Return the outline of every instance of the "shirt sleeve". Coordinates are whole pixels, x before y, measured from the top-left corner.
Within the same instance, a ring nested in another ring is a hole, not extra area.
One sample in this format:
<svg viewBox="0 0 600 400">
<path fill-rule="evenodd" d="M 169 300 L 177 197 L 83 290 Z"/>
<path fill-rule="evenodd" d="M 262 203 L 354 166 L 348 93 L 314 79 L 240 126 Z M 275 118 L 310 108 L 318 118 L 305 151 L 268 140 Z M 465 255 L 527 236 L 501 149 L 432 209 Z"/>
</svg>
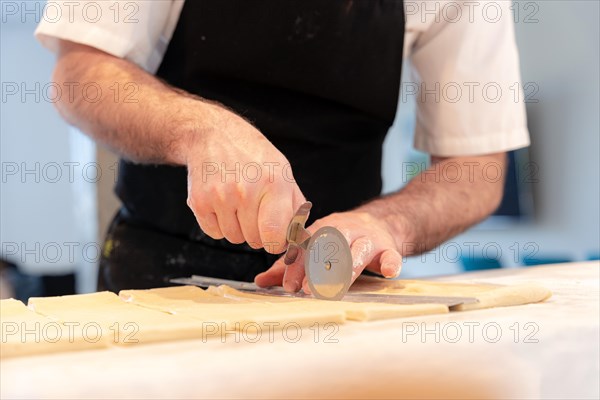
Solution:
<svg viewBox="0 0 600 400">
<path fill-rule="evenodd" d="M 414 82 L 403 82 L 403 97 L 413 95 L 417 105 L 417 110 L 414 145 L 416 149 L 438 156 L 453 156 L 486 154 L 506 151 L 528 146 L 529 142 L 523 92 L 519 69 L 519 62 L 514 33 L 513 17 L 509 1 L 458 1 L 446 2 L 418 2 L 406 4 L 407 20 L 407 36 L 411 38 L 408 51 L 413 72 Z"/>
<path fill-rule="evenodd" d="M 126 59 L 154 74 L 157 70 L 171 37 L 183 4 L 183 0 L 145 0 L 135 1 L 125 0 L 103 1 L 87 1 L 51 0 L 45 6 L 42 18 L 35 32 L 36 38 L 49 50 L 56 52 L 58 39 L 68 40 L 93 47 L 115 56 Z"/>
</svg>

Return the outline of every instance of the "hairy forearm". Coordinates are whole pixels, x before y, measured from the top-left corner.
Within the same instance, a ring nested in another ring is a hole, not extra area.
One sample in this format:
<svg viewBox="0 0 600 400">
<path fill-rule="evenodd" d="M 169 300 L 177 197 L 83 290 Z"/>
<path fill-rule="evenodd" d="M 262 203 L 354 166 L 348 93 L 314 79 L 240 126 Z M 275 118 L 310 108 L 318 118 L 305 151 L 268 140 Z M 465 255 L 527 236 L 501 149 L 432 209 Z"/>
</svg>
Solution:
<svg viewBox="0 0 600 400">
<path fill-rule="evenodd" d="M 54 82 L 61 87 L 62 93 L 70 94 L 61 96 L 56 105 L 60 113 L 67 121 L 95 139 L 127 158 L 137 162 L 186 165 L 186 151 L 191 141 L 211 129 L 228 111 L 217 105 L 173 88 L 131 63 L 89 47 L 63 41 L 60 50 L 53 78 Z M 88 87 L 89 94 L 81 88 Z"/>
<path fill-rule="evenodd" d="M 482 156 L 445 158 L 433 158 L 431 166 L 411 180 L 403 189 L 396 193 L 382 197 L 359 208 L 386 221 L 395 238 L 398 249 L 406 256 L 427 251 L 433 248 L 488 216 L 497 208 L 502 198 L 504 178 L 506 169 L 506 153 L 500 153 Z"/>
</svg>

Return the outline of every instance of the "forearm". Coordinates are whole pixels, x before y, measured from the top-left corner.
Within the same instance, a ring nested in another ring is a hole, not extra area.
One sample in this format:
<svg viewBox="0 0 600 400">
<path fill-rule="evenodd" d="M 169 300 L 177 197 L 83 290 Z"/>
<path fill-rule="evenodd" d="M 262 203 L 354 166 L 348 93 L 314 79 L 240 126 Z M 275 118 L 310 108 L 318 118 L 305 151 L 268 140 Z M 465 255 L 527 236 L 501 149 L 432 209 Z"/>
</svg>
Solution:
<svg viewBox="0 0 600 400">
<path fill-rule="evenodd" d="M 63 41 L 52 80 L 61 86 L 62 94 L 56 105 L 62 116 L 70 123 L 127 158 L 137 162 L 162 163 L 186 165 L 186 151 L 192 141 L 214 127 L 219 120 L 234 115 L 220 106 L 174 89 L 131 63 L 89 47 Z M 90 83 L 96 88 L 100 87 L 101 96 L 87 95 L 81 88 Z M 76 83 L 77 90 L 72 89 Z"/>
<path fill-rule="evenodd" d="M 428 251 L 490 215 L 498 206 L 502 197 L 506 163 L 505 153 L 473 157 L 433 158 L 431 166 L 413 179 L 399 192 L 375 200 L 359 208 L 386 221 L 396 241 L 397 248 L 406 256 Z"/>
</svg>

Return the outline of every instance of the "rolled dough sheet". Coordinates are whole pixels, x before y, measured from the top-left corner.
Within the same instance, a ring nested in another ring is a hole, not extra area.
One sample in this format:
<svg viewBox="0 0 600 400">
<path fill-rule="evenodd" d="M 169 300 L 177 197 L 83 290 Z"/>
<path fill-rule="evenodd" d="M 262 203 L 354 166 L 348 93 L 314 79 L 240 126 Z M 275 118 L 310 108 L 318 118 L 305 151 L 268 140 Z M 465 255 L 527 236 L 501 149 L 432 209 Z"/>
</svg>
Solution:
<svg viewBox="0 0 600 400">
<path fill-rule="evenodd" d="M 0 300 L 0 322 L 2 327 L 0 345 L 0 358 L 4 358 L 46 353 L 101 348 L 106 347 L 106 343 L 101 341 L 94 342 L 87 340 L 75 326 L 69 327 L 34 312 L 18 300 L 12 299 Z"/>
<path fill-rule="evenodd" d="M 295 324 L 303 327 L 312 325 L 316 322 L 321 323 L 343 323 L 345 315 L 340 309 L 323 309 L 317 312 L 294 303 L 279 304 L 266 302 L 258 302 L 240 298 L 230 298 L 216 295 L 194 286 L 178 286 L 174 287 L 145 290 L 124 290 L 119 293 L 120 297 L 139 306 L 185 316 L 199 320 L 204 324 L 213 326 L 218 325 L 221 333 L 233 330 L 246 330 L 250 325 L 271 326 L 278 330 L 289 324 Z"/>
<path fill-rule="evenodd" d="M 389 280 L 373 277 L 361 276 L 352 286 L 350 291 L 354 293 L 377 293 L 407 295 L 476 297 L 480 302 L 451 307 L 452 311 L 461 311 L 481 309 L 496 307 L 521 305 L 545 301 L 552 296 L 551 291 L 534 283 L 510 286 L 497 285 L 485 283 L 452 283 L 416 280 Z"/>
<path fill-rule="evenodd" d="M 218 287 L 211 287 L 207 289 L 207 292 L 229 299 L 236 299 L 250 301 L 261 304 L 265 302 L 279 306 L 285 309 L 292 307 L 296 307 L 316 314 L 331 310 L 342 312 L 347 320 L 362 321 L 368 321 L 435 314 L 443 314 L 449 311 L 447 306 L 440 304 L 422 304 L 408 305 L 377 303 L 358 303 L 339 301 L 330 301 L 315 299 L 296 298 L 276 296 L 269 296 L 239 291 L 227 286 L 223 285 Z"/>
<path fill-rule="evenodd" d="M 99 292 L 90 294 L 53 297 L 35 298 L 29 298 L 28 306 L 37 313 L 63 323 L 78 323 L 82 325 L 89 324 L 100 334 L 102 340 L 114 345 L 124 345 L 162 341 L 198 338 L 202 338 L 202 326 L 197 320 L 180 315 L 173 315 L 163 312 L 149 309 L 125 302 L 112 292 Z"/>
</svg>

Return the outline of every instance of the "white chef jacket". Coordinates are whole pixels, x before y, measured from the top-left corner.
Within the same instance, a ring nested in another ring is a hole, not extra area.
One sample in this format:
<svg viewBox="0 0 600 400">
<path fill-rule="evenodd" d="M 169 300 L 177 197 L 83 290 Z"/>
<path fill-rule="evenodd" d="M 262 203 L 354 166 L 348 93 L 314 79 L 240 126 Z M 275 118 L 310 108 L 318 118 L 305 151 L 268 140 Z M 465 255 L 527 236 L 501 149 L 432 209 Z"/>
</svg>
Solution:
<svg viewBox="0 0 600 400">
<path fill-rule="evenodd" d="M 406 14 L 404 55 L 410 62 L 414 82 L 402 82 L 401 99 L 416 99 L 417 113 L 414 144 L 416 149 L 438 156 L 453 156 L 486 154 L 506 151 L 528 146 L 529 142 L 517 48 L 515 41 L 511 1 L 417 1 L 406 0 L 404 4 Z M 185 0 L 145 0 L 55 1 L 49 0 L 34 35 L 51 51 L 57 50 L 57 39 L 64 39 L 93 47 L 115 56 L 126 59 L 153 73 L 157 71 L 177 24 Z"/>
</svg>

